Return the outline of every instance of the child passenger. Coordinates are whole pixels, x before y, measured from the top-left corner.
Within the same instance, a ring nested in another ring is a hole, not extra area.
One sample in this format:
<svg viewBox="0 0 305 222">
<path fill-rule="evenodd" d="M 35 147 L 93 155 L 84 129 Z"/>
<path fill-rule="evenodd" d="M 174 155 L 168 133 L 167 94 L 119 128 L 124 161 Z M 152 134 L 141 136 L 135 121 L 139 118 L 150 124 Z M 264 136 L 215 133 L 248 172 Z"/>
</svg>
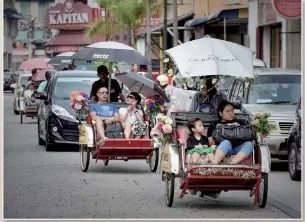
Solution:
<svg viewBox="0 0 305 222">
<path fill-rule="evenodd" d="M 188 124 L 188 128 L 190 132 L 190 134 L 187 140 L 187 142 L 186 153 L 192 157 L 192 163 L 194 164 L 198 163 L 198 162 L 201 156 L 202 157 L 205 163 L 210 161 L 211 162 L 213 161 L 214 155 L 214 150 L 210 148 L 206 148 L 208 147 L 208 141 L 207 137 L 202 135 L 204 131 L 203 123 L 199 118 L 195 118 L 195 119 L 189 121 Z"/>
</svg>

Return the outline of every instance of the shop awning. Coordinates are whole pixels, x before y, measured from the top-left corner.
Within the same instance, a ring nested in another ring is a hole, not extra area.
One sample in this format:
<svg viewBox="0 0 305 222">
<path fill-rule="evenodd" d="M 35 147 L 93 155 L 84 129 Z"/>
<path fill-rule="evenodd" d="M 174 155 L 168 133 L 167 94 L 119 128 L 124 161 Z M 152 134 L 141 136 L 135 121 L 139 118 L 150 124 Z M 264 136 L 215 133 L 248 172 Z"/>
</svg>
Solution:
<svg viewBox="0 0 305 222">
<path fill-rule="evenodd" d="M 177 19 L 178 21 L 179 22 L 183 20 L 188 18 L 193 17 L 194 13 L 195 12 L 191 12 L 189 13 L 188 13 L 178 17 Z M 155 32 L 159 30 L 163 29 L 164 25 L 163 21 L 162 23 L 160 23 L 156 25 L 151 27 L 150 31 L 153 32 Z M 140 28 L 137 33 L 137 36 L 141 35 L 146 33 L 146 28 Z M 167 25 L 168 26 L 172 26 L 173 24 L 173 19 L 169 19 L 171 20 L 168 20 Z"/>
<path fill-rule="evenodd" d="M 208 16 L 206 16 L 198 18 L 188 21 L 185 25 L 187 27 L 192 27 L 197 26 L 210 21 L 212 22 L 213 21 L 223 19 L 245 19 L 245 21 L 248 17 L 248 8 L 242 8 L 238 9 L 227 9 L 221 10 L 211 14 Z"/>
<path fill-rule="evenodd" d="M 5 8 L 4 10 L 4 14 L 8 17 L 6 18 L 17 20 L 21 20 L 26 18 L 22 15 L 23 14 L 18 13 L 15 9 Z"/>
<path fill-rule="evenodd" d="M 85 32 L 81 31 L 61 31 L 60 33 L 50 40 L 43 46 L 86 46 L 96 42 L 105 41 L 105 37 L 104 36 L 91 38 L 85 36 Z"/>
</svg>

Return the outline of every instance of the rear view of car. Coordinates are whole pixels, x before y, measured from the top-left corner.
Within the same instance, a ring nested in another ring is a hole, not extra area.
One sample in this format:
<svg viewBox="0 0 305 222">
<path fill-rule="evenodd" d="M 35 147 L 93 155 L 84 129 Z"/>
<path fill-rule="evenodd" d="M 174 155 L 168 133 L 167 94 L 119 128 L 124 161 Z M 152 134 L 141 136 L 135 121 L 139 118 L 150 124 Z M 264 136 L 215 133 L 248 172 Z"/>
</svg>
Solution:
<svg viewBox="0 0 305 222">
<path fill-rule="evenodd" d="M 7 70 L 4 70 L 3 75 L 3 83 L 4 83 L 3 87 L 4 91 L 9 90 L 11 90 L 13 93 L 13 89 L 9 88 L 11 87 L 9 86 L 15 82 L 14 79 L 14 77 L 12 72 Z"/>
</svg>

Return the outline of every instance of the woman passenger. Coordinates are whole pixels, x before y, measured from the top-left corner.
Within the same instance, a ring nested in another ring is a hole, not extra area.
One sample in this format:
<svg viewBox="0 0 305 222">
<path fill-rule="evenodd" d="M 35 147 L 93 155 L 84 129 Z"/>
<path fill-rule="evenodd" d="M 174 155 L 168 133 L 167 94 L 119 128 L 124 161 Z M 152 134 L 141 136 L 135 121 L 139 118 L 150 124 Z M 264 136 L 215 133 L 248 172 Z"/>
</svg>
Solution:
<svg viewBox="0 0 305 222">
<path fill-rule="evenodd" d="M 218 144 L 213 138 L 212 134 L 216 127 L 217 123 L 232 125 L 246 125 L 246 122 L 239 120 L 234 120 L 234 111 L 233 104 L 229 102 L 224 100 L 225 101 L 220 102 L 218 108 L 219 121 L 212 123 L 208 129 L 207 135 L 209 141 L 209 145 L 218 145 L 216 151 L 215 155 L 211 163 L 217 164 L 223 160 L 226 155 L 237 155 L 233 159 L 231 164 L 238 164 L 250 156 L 254 149 L 254 145 L 251 141 L 247 141 L 243 140 L 235 141 L 224 140 Z"/>
<path fill-rule="evenodd" d="M 132 92 L 127 96 L 127 100 L 126 102 L 128 106 L 127 108 L 120 108 L 119 110 L 120 118 L 122 125 L 124 129 L 124 134 L 126 139 L 130 139 L 131 135 L 135 136 L 135 138 L 140 138 L 145 135 L 146 128 L 147 126 L 145 122 L 143 120 L 143 112 L 137 108 L 141 101 L 141 97 L 138 93 L 134 92 Z"/>
</svg>

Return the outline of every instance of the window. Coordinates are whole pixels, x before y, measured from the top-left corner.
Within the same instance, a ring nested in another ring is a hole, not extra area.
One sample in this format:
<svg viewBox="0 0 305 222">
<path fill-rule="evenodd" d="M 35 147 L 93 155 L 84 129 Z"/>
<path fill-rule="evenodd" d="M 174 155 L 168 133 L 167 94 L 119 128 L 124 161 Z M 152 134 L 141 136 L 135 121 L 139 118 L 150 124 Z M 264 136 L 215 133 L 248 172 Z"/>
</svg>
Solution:
<svg viewBox="0 0 305 222">
<path fill-rule="evenodd" d="M 39 13 L 38 15 L 40 19 L 46 20 L 46 10 L 48 7 L 48 2 L 39 2 L 39 7 L 38 5 L 39 9 Z"/>
<path fill-rule="evenodd" d="M 271 51 L 270 49 L 271 54 L 270 57 L 271 55 L 270 63 L 271 61 L 270 68 L 280 68 L 281 66 L 281 33 L 282 31 L 281 24 L 277 24 L 279 25 L 275 25 L 271 26 L 271 40 L 270 38 L 271 44 L 270 42 Z"/>
<path fill-rule="evenodd" d="M 20 8 L 21 12 L 24 16 L 26 20 L 27 20 L 31 19 L 30 12 L 30 2 L 28 1 L 20 1 Z"/>
</svg>

